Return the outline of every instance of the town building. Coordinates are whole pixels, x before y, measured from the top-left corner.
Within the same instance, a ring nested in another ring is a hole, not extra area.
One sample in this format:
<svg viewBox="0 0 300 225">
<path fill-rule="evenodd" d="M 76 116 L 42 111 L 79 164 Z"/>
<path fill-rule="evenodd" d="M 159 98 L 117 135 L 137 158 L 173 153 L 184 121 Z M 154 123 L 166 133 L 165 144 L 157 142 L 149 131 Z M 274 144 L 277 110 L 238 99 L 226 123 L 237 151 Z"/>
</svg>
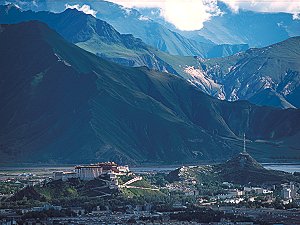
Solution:
<svg viewBox="0 0 300 225">
<path fill-rule="evenodd" d="M 283 198 L 286 199 L 291 199 L 292 197 L 292 192 L 290 188 L 284 188 L 282 192 Z"/>
<path fill-rule="evenodd" d="M 252 192 L 256 194 L 262 195 L 263 194 L 272 194 L 273 192 L 272 190 L 266 189 L 259 187 L 244 187 L 244 193 L 247 194 L 252 193 Z"/>
<path fill-rule="evenodd" d="M 297 191 L 298 189 L 296 188 L 294 183 L 292 181 L 290 184 L 286 185 L 283 186 L 282 193 L 282 197 L 285 199 L 293 199 L 297 197 Z"/>
<path fill-rule="evenodd" d="M 52 209 L 54 210 L 58 210 L 58 211 L 62 210 L 62 207 L 60 206 L 56 206 L 48 204 L 46 204 L 44 205 L 39 207 L 35 207 L 31 208 L 31 211 L 34 211 L 39 212 Z"/>
</svg>

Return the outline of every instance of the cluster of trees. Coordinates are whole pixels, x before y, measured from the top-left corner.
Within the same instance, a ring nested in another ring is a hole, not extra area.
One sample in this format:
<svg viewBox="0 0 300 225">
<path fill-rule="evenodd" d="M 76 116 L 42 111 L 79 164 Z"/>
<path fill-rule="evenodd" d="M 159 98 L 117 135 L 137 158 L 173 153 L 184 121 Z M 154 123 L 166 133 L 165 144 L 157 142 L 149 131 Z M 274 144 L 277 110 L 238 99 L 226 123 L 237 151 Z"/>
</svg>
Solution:
<svg viewBox="0 0 300 225">
<path fill-rule="evenodd" d="M 8 209 L 6 208 L 12 209 L 25 208 L 29 208 L 41 205 L 41 202 L 36 200 L 28 199 L 25 197 L 21 200 L 14 201 L 10 201 L 7 199 L 1 199 L 0 202 L 0 208 L 3 209 Z"/>
<path fill-rule="evenodd" d="M 149 174 L 144 176 L 145 179 L 150 183 L 156 186 L 161 187 L 165 187 L 168 183 L 169 185 L 169 181 L 168 177 L 169 175 L 165 173 L 157 173 L 153 174 Z"/>
<path fill-rule="evenodd" d="M 0 183 L 0 194 L 3 195 L 8 195 L 13 194 L 20 190 L 23 186 L 22 182 L 21 184 L 20 184 L 12 182 L 7 183 L 1 182 Z"/>
</svg>

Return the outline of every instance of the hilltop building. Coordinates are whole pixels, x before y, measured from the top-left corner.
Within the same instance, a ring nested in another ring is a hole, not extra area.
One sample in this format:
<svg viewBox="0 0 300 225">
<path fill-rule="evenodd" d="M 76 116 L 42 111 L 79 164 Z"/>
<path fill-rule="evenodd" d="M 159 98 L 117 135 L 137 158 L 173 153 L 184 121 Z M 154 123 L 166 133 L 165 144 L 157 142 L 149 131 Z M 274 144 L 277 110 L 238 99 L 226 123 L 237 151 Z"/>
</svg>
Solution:
<svg viewBox="0 0 300 225">
<path fill-rule="evenodd" d="M 123 175 L 129 172 L 129 167 L 127 166 L 120 166 L 117 164 L 113 162 L 104 162 L 100 163 L 87 165 L 81 165 L 75 166 L 75 170 L 71 172 L 62 172 L 64 171 L 54 172 L 53 180 L 61 180 L 65 181 L 72 178 L 78 178 L 81 180 L 92 180 L 100 176 L 100 175 L 107 174 L 109 175 L 111 179 L 116 179 L 117 174 L 118 175 Z"/>
<path fill-rule="evenodd" d="M 104 168 L 102 166 L 98 165 L 87 165 L 85 166 L 77 166 L 76 165 L 75 170 L 77 174 L 79 179 L 82 180 L 92 180 L 100 176 L 104 172 Z"/>
<path fill-rule="evenodd" d="M 71 172 L 73 171 L 69 172 L 59 171 L 58 172 L 54 172 L 53 175 L 53 179 L 56 180 L 60 180 L 67 181 L 68 179 L 77 178 L 78 178 L 78 176 L 76 172 Z"/>
</svg>

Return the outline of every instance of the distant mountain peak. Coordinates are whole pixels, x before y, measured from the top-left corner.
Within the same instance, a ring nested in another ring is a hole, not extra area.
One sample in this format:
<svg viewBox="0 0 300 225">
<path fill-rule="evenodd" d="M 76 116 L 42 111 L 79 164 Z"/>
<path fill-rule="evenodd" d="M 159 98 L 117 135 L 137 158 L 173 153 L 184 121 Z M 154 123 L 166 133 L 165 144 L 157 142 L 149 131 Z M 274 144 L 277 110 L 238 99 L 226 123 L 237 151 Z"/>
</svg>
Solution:
<svg viewBox="0 0 300 225">
<path fill-rule="evenodd" d="M 84 12 L 80 11 L 75 8 L 66 8 L 64 12 L 67 13 L 75 13 L 86 14 Z M 86 15 L 88 15 L 87 13 Z"/>
<path fill-rule="evenodd" d="M 299 97 L 300 93 L 300 60 L 300 37 L 297 36 L 263 48 L 253 48 L 238 54 L 224 58 L 203 60 L 204 73 L 219 84 L 224 86 L 224 91 L 225 99 L 232 101 L 241 100 L 247 100 L 257 105 L 266 106 L 270 106 L 280 108 L 291 108 L 300 107 Z"/>
<path fill-rule="evenodd" d="M 0 5 L 0 9 L 2 8 L 7 13 L 10 11 L 21 11 L 21 8 L 17 5 L 13 3 L 11 3 L 4 5 Z"/>
</svg>

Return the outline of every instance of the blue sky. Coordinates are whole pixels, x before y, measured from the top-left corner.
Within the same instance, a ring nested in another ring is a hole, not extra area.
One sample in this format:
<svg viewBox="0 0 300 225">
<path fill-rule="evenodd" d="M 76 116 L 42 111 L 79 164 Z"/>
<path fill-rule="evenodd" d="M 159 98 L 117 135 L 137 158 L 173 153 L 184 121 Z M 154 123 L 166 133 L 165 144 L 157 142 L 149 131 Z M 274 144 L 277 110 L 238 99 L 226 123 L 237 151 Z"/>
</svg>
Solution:
<svg viewBox="0 0 300 225">
<path fill-rule="evenodd" d="M 239 10 L 247 10 L 261 12 L 282 12 L 291 13 L 294 19 L 299 19 L 300 5 L 300 1 L 298 0 L 281 1 L 277 0 L 211 0 L 151 0 L 153 1 L 145 0 L 107 0 L 121 5 L 127 8 L 159 8 L 159 15 L 166 21 L 176 26 L 177 29 L 190 31 L 193 30 L 198 30 L 202 28 L 204 22 L 210 19 L 214 16 L 222 16 L 223 12 L 218 5 L 218 1 L 222 1 L 224 3 L 235 13 L 239 13 Z M 88 3 L 80 5 L 72 5 L 71 2 L 66 6 L 76 8 L 92 15 L 96 15 L 97 11 L 89 7 Z"/>
<path fill-rule="evenodd" d="M 235 13 L 239 13 L 240 10 L 247 10 L 261 12 L 283 12 L 290 13 L 294 19 L 300 19 L 300 0 L 149 0 L 105 0 L 119 4 L 127 8 L 159 8 L 159 13 L 158 15 L 168 22 L 174 25 L 181 30 L 198 30 L 202 28 L 204 22 L 215 16 L 222 16 L 223 12 L 218 5 L 218 1 L 224 3 Z M 38 4 L 42 2 L 54 2 L 58 4 L 63 2 L 67 8 L 76 8 L 88 14 L 96 16 L 97 10 L 90 7 L 91 1 L 94 5 L 98 1 L 103 1 L 101 0 L 35 0 L 3 0 L 7 3 L 11 2 L 18 2 L 20 6 L 24 3 Z"/>
<path fill-rule="evenodd" d="M 207 21 L 213 16 L 221 16 L 222 12 L 219 8 L 217 4 L 217 0 L 156 0 L 152 1 L 146 0 L 108 0 L 120 4 L 126 7 L 147 8 L 160 8 L 160 14 L 166 21 L 171 23 L 175 25 L 178 29 L 185 30 L 195 30 L 203 28 L 203 22 Z M 225 3 L 233 12 L 237 13 L 241 10 L 248 10 L 262 12 L 283 12 L 290 13 L 294 15 L 294 19 L 299 19 L 300 5 L 300 0 L 287 0 L 289 1 L 280 0 L 218 0 Z"/>
</svg>

